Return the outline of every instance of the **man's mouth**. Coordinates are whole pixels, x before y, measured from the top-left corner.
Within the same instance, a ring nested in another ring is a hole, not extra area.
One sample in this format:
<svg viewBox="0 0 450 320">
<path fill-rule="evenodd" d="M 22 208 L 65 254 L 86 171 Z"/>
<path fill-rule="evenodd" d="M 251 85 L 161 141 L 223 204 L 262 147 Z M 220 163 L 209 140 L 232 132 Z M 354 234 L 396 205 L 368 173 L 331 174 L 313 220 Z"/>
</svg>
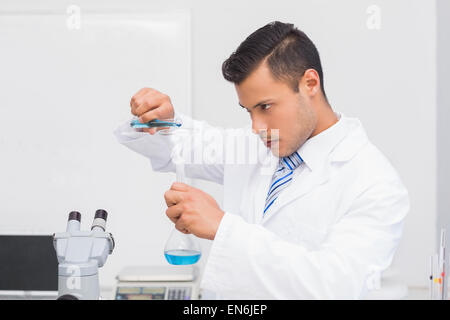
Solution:
<svg viewBox="0 0 450 320">
<path fill-rule="evenodd" d="M 267 148 L 272 148 L 274 145 L 276 148 L 279 142 L 279 137 L 278 130 L 275 130 L 274 134 L 268 134 L 268 130 L 266 131 L 267 130 L 264 131 L 259 133 L 259 136 L 260 138 Z"/>
<path fill-rule="evenodd" d="M 267 139 L 269 140 L 263 140 L 266 146 L 266 147 L 271 148 L 272 144 L 274 144 L 278 143 L 279 140 L 277 139 L 278 140 L 273 139 L 273 140 L 271 139 Z"/>
</svg>

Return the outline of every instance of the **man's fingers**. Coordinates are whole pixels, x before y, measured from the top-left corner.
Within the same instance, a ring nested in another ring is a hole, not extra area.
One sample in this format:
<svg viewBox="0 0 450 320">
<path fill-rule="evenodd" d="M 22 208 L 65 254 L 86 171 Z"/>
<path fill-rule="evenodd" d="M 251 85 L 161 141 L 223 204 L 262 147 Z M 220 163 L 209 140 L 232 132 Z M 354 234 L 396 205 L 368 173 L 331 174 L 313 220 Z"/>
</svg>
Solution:
<svg viewBox="0 0 450 320">
<path fill-rule="evenodd" d="M 183 192 L 189 191 L 192 187 L 184 183 L 178 182 L 174 182 L 171 187 L 170 190 L 178 191 Z"/>
<path fill-rule="evenodd" d="M 145 88 L 141 88 L 137 93 L 133 95 L 130 101 L 130 106 L 132 110 L 133 115 L 135 110 L 139 105 L 139 104 L 142 100 L 142 97 L 152 90 L 153 89 Z"/>
<path fill-rule="evenodd" d="M 168 207 L 175 205 L 183 200 L 185 193 L 185 192 L 178 191 L 174 190 L 171 189 L 171 190 L 166 191 L 164 195 L 165 200 Z"/>
<path fill-rule="evenodd" d="M 134 96 L 135 98 L 139 98 L 145 95 L 153 89 L 148 88 L 144 88 L 146 87 L 142 88 L 137 92 L 136 93 Z"/>
<path fill-rule="evenodd" d="M 140 90 L 131 98 L 130 103 L 131 111 L 134 115 L 138 116 L 144 112 L 146 111 L 139 111 L 142 113 L 138 114 L 137 112 L 139 107 L 140 108 L 145 108 L 145 105 L 149 103 L 149 101 L 151 106 L 153 100 L 158 100 L 160 96 L 163 96 L 163 94 L 153 89 L 149 88 L 144 88 Z"/>
<path fill-rule="evenodd" d="M 162 94 L 153 94 L 155 95 L 149 94 L 151 95 L 146 95 L 142 101 L 137 98 L 140 103 L 134 110 L 137 116 L 140 116 L 146 112 L 150 110 L 152 110 L 160 106 L 164 101 L 163 97 L 164 98 Z"/>
<path fill-rule="evenodd" d="M 166 211 L 166 214 L 169 218 L 175 225 L 176 229 L 183 233 L 188 234 L 190 233 L 187 227 L 185 220 L 181 218 L 183 212 L 182 205 L 180 204 L 169 207 Z"/>
<path fill-rule="evenodd" d="M 148 122 L 157 119 L 161 119 L 160 114 L 160 108 L 157 107 L 144 113 L 139 116 L 139 121 L 142 123 Z"/>
<path fill-rule="evenodd" d="M 175 205 L 168 207 L 168 209 L 166 210 L 166 214 L 170 220 L 174 223 L 176 223 L 180 217 L 183 211 L 181 205 Z"/>
<path fill-rule="evenodd" d="M 189 234 L 190 232 L 187 227 L 185 223 L 182 219 L 178 219 L 178 220 L 175 224 L 175 228 L 179 231 L 186 234 Z"/>
<path fill-rule="evenodd" d="M 162 100 L 163 102 L 158 106 L 140 115 L 139 119 L 142 123 L 150 121 L 156 119 L 162 120 L 164 119 L 168 119 L 173 117 L 173 108 L 170 101 Z"/>
</svg>

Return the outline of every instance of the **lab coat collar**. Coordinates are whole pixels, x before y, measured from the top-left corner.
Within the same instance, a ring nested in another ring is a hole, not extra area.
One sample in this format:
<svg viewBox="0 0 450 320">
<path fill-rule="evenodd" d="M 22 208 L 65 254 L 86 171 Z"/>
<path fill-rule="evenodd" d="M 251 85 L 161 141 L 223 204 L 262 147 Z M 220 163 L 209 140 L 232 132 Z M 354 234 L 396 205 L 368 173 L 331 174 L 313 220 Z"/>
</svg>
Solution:
<svg viewBox="0 0 450 320">
<path fill-rule="evenodd" d="M 328 156 L 334 148 L 345 136 L 348 131 L 348 120 L 341 114 L 335 113 L 338 118 L 338 121 L 330 127 L 307 140 L 297 151 L 304 161 L 305 165 L 312 171 L 315 170 L 319 170 L 327 159 Z"/>
<path fill-rule="evenodd" d="M 299 150 L 299 154 L 303 157 L 300 151 L 305 151 L 305 156 L 304 160 L 306 165 L 311 167 L 311 173 L 306 180 L 302 179 L 293 179 L 290 186 L 283 191 L 274 203 L 268 213 L 263 218 L 261 223 L 265 223 L 275 215 L 283 206 L 313 190 L 315 187 L 324 183 L 330 178 L 330 167 L 333 162 L 337 162 L 348 161 L 355 156 L 360 149 L 368 142 L 367 136 L 359 120 L 357 119 L 347 118 L 342 114 L 339 121 L 333 126 L 313 138 L 320 137 L 320 139 L 311 140 L 311 142 L 302 146 Z M 328 134 L 320 135 L 326 131 Z M 317 146 L 319 143 L 324 145 Z"/>
</svg>

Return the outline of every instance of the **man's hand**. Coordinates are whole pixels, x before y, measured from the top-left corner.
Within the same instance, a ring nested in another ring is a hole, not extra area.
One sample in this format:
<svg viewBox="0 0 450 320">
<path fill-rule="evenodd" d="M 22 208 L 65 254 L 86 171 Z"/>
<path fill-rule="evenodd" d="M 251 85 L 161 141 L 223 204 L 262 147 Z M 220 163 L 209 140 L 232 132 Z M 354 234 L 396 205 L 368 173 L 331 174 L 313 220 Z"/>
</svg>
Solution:
<svg viewBox="0 0 450 320">
<path fill-rule="evenodd" d="M 224 213 L 219 207 L 216 201 L 208 194 L 183 183 L 174 182 L 169 190 L 164 193 L 166 203 L 168 207 L 166 213 L 170 220 L 175 223 L 176 229 L 184 233 L 192 233 L 198 237 L 213 240 L 215 236 Z"/>
<path fill-rule="evenodd" d="M 169 119 L 174 117 L 174 108 L 168 95 L 166 95 L 154 89 L 148 88 L 143 88 L 136 93 L 131 99 L 130 104 L 132 114 L 139 117 L 139 121 L 142 123 L 150 121 L 156 119 Z M 144 128 L 141 130 L 149 133 L 153 134 L 157 131 L 156 128 Z M 157 128 L 160 130 L 164 128 Z"/>
</svg>

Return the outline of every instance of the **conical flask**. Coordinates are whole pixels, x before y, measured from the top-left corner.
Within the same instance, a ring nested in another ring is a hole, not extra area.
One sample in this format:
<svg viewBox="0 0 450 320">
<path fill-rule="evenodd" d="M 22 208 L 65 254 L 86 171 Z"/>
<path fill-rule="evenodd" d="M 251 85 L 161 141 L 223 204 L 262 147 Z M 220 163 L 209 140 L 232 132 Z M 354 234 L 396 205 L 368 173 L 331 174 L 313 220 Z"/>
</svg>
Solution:
<svg viewBox="0 0 450 320">
<path fill-rule="evenodd" d="M 195 264 L 200 259 L 201 255 L 201 248 L 196 237 L 191 234 L 186 234 L 181 232 L 174 228 L 169 237 L 166 243 L 164 250 L 164 254 L 166 259 L 170 264 L 175 265 L 186 265 Z M 176 178 L 177 182 L 184 182 L 184 164 L 179 158 L 176 164 Z"/>
</svg>

